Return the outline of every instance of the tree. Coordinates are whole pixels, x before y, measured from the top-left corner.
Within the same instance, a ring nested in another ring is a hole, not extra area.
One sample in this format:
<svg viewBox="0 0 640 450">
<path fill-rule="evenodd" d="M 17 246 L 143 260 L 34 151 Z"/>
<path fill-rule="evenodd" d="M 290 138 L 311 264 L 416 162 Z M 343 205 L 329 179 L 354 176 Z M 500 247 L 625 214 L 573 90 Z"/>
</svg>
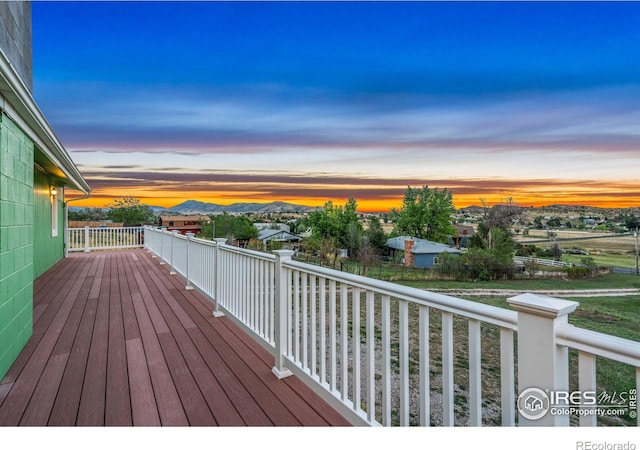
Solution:
<svg viewBox="0 0 640 450">
<path fill-rule="evenodd" d="M 563 252 L 560 246 L 556 240 L 553 241 L 551 248 L 551 253 L 555 261 L 561 261 Z"/>
<path fill-rule="evenodd" d="M 455 212 L 452 197 L 452 192 L 445 188 L 440 191 L 436 188 L 430 189 L 427 185 L 420 188 L 413 188 L 409 186 L 403 198 L 403 204 L 400 210 L 392 209 L 390 214 L 395 223 L 394 233 L 398 235 L 406 235 L 443 243 L 447 242 L 448 237 L 455 234 L 452 217 Z"/>
<path fill-rule="evenodd" d="M 508 278 L 512 277 L 515 272 L 515 267 L 513 261 L 514 246 L 515 244 L 510 234 L 498 226 L 484 232 L 479 232 L 474 235 L 472 239 L 472 247 L 466 254 L 461 255 L 467 265 L 470 269 L 470 275 L 473 278 L 486 279 L 495 279 Z M 479 231 L 483 228 L 479 226 Z"/>
<path fill-rule="evenodd" d="M 115 222 L 122 222 L 126 226 L 138 226 L 144 224 L 151 224 L 156 222 L 157 217 L 154 212 L 149 206 L 141 204 L 138 198 L 132 197 L 125 197 L 120 199 L 116 199 L 110 204 L 106 205 L 109 210 L 108 215 L 109 219 Z"/>
<path fill-rule="evenodd" d="M 490 208 L 486 207 L 486 201 L 481 199 L 484 209 L 482 224 L 486 230 L 490 230 L 494 228 L 499 228 L 510 234 L 515 225 L 519 223 L 521 219 L 521 211 L 519 206 L 516 206 L 512 198 L 511 197 Z"/>
<path fill-rule="evenodd" d="M 363 271 L 362 275 L 367 277 L 370 267 L 379 261 L 379 255 L 375 247 L 371 243 L 367 242 L 360 247 L 357 252 L 357 260 L 361 263 Z"/>
<path fill-rule="evenodd" d="M 383 229 L 378 217 L 372 216 L 369 222 L 368 228 L 365 232 L 365 239 L 378 253 L 382 253 L 386 249 L 386 244 L 387 236 Z"/>
<path fill-rule="evenodd" d="M 527 273 L 528 273 L 530 278 L 534 278 L 536 274 L 540 269 L 540 268 L 539 264 L 535 258 L 531 257 L 524 261 L 524 268 Z"/>
<path fill-rule="evenodd" d="M 258 236 L 258 230 L 248 218 L 243 216 L 234 216 L 224 213 L 225 214 L 213 216 L 211 224 L 204 224 L 202 230 L 203 236 L 209 238 L 215 229 L 215 237 L 222 237 L 227 238 L 230 240 L 236 239 L 245 240 L 249 240 Z"/>
<path fill-rule="evenodd" d="M 68 212 L 68 221 L 100 221 L 108 219 L 107 211 L 101 208 L 85 208 L 75 211 L 70 209 Z"/>
<path fill-rule="evenodd" d="M 316 210 L 310 214 L 306 221 L 307 226 L 311 228 L 313 240 L 317 242 L 322 241 L 332 241 L 336 249 L 341 248 L 347 248 L 353 255 L 360 245 L 362 234 L 362 225 L 359 221 L 357 210 L 357 201 L 351 197 L 347 202 L 344 207 L 334 205 L 332 201 L 326 202 L 322 209 Z"/>
</svg>

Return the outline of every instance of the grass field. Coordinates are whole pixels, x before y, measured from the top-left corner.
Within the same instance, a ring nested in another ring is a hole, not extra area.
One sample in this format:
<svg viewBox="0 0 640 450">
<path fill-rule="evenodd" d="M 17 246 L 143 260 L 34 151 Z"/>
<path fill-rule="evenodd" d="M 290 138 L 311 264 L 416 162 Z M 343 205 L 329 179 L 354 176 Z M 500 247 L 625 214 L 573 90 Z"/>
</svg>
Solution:
<svg viewBox="0 0 640 450">
<path fill-rule="evenodd" d="M 635 268 L 635 238 L 630 235 L 622 236 L 610 233 L 602 233 L 582 231 L 554 231 L 557 235 L 558 243 L 563 250 L 578 249 L 588 252 L 599 266 L 610 267 L 616 267 Z M 530 230 L 528 237 L 518 236 L 517 241 L 523 244 L 528 242 L 542 239 L 546 242 L 537 242 L 533 245 L 543 248 L 550 248 L 553 242 L 547 238 L 547 230 Z M 563 262 L 579 263 L 582 256 L 578 255 L 565 254 L 561 257 Z"/>
</svg>

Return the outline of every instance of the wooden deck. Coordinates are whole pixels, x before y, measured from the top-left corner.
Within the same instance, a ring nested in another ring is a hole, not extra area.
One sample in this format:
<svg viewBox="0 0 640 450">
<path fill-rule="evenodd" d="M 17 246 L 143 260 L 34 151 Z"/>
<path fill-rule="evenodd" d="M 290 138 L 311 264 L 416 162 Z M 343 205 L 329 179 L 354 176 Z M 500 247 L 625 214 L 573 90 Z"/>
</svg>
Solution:
<svg viewBox="0 0 640 450">
<path fill-rule="evenodd" d="M 60 262 L 36 281 L 34 287 L 33 336 L 0 384 L 0 425 L 53 426 L 304 426 L 348 425 L 347 421 L 294 376 L 279 381 L 272 373 L 273 358 L 226 317 L 213 318 L 211 303 L 195 291 L 185 291 L 183 278 L 169 275 L 167 266 L 162 266 L 144 250 L 74 254 Z"/>
</svg>

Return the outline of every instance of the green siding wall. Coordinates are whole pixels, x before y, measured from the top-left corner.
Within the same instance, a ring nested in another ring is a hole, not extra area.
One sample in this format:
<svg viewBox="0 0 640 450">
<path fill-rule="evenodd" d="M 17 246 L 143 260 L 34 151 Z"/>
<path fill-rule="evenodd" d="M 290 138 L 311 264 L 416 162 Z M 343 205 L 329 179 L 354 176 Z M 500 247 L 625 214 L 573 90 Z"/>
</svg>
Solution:
<svg viewBox="0 0 640 450">
<path fill-rule="evenodd" d="M 59 199 L 63 198 L 63 189 L 58 186 L 58 200 L 56 206 L 58 209 L 58 235 L 52 238 L 52 205 L 50 193 L 50 188 L 53 184 L 49 176 L 39 170 L 34 170 L 34 187 L 33 191 L 34 203 L 34 246 L 33 250 L 34 256 L 34 276 L 36 278 L 45 272 L 64 256 L 63 202 Z"/>
<path fill-rule="evenodd" d="M 2 114 L 0 118 L 0 378 L 2 378 L 26 343 L 32 333 L 33 299 L 33 282 L 34 276 L 33 255 L 34 197 L 33 191 L 34 175 L 34 145 L 6 115 Z"/>
</svg>

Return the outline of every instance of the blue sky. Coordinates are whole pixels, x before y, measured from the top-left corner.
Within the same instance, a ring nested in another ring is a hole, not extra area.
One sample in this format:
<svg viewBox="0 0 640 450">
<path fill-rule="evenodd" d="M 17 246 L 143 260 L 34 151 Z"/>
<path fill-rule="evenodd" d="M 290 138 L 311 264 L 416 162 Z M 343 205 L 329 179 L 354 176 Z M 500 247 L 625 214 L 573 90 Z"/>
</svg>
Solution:
<svg viewBox="0 0 640 450">
<path fill-rule="evenodd" d="M 355 197 L 363 209 L 385 210 L 398 205 L 408 184 L 451 188 L 458 206 L 513 197 L 520 204 L 574 203 L 600 205 L 640 206 L 640 3 L 549 2 L 33 2 L 34 98 L 94 189 L 92 204 L 102 205 L 114 197 L 133 194 L 152 204 L 170 205 L 191 198 L 220 203 L 282 200 L 315 205 Z"/>
</svg>

